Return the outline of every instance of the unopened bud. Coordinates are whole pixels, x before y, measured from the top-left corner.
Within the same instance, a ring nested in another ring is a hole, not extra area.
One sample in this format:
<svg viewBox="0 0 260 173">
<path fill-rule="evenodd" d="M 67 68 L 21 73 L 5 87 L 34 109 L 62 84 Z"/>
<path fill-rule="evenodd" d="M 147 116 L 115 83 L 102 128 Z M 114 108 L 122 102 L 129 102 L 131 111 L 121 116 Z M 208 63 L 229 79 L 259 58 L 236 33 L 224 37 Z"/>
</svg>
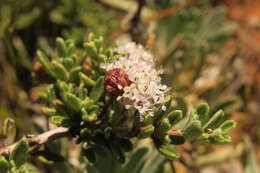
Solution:
<svg viewBox="0 0 260 173">
<path fill-rule="evenodd" d="M 129 79 L 127 74 L 125 73 L 123 69 L 119 68 L 117 68 L 107 71 L 106 75 L 105 76 L 105 88 L 107 92 L 114 96 L 118 96 L 123 94 L 123 88 L 130 85 L 132 83 Z"/>
</svg>

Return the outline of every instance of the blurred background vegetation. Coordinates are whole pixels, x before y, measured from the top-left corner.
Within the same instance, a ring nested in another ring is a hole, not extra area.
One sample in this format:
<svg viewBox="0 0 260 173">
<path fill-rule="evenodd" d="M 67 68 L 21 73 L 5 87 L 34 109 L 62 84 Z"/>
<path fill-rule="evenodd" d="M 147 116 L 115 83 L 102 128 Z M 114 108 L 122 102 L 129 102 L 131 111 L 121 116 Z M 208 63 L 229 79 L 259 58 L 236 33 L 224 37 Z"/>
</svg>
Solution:
<svg viewBox="0 0 260 173">
<path fill-rule="evenodd" d="M 0 130 L 0 147 L 6 145 L 28 133 L 39 133 L 50 128 L 47 117 L 43 116 L 40 110 L 43 104 L 39 96 L 44 86 L 42 82 L 47 80 L 36 59 L 36 49 L 42 49 L 48 55 L 52 57 L 56 56 L 54 46 L 56 37 L 61 36 L 67 39 L 73 39 L 77 45 L 80 51 L 82 43 L 90 32 L 104 36 L 107 45 L 132 40 L 144 45 L 153 52 L 159 67 L 164 67 L 163 82 L 172 87 L 171 91 L 176 100 L 175 107 L 189 112 L 191 107 L 199 103 L 208 102 L 213 112 L 221 108 L 233 119 L 238 122 L 238 126 L 232 133 L 233 143 L 221 146 L 210 145 L 199 142 L 186 143 L 177 149 L 182 153 L 182 159 L 171 162 L 156 152 L 148 140 L 136 143 L 137 147 L 135 151 L 129 154 L 129 158 L 124 165 L 120 165 L 110 156 L 102 158 L 97 164 L 87 167 L 79 161 L 78 148 L 74 141 L 64 139 L 47 144 L 52 153 L 47 153 L 45 157 L 30 157 L 28 165 L 39 172 L 84 172 L 111 173 L 115 172 L 144 173 L 169 173 L 175 170 L 179 173 L 197 172 L 206 173 L 255 173 L 259 172 L 260 154 L 260 47 L 260 1 L 256 0 L 113 0 L 58 0 L 54 1 L 38 0 L 0 0 L 0 127 L 5 118 L 9 117 L 14 119 L 17 128 L 12 139 L 6 139 Z"/>
</svg>

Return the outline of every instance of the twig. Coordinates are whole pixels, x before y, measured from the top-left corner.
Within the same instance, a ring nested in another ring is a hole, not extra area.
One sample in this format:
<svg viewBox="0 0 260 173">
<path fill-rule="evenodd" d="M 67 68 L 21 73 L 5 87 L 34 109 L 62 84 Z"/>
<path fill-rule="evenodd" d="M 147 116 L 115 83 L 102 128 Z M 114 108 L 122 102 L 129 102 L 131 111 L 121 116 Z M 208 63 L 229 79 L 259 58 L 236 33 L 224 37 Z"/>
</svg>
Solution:
<svg viewBox="0 0 260 173">
<path fill-rule="evenodd" d="M 69 128 L 59 127 L 43 133 L 38 135 L 28 135 L 24 137 L 24 141 L 25 140 L 29 143 L 30 149 L 29 147 L 29 152 L 33 152 L 34 150 L 39 148 L 42 145 L 48 142 L 59 138 L 64 137 L 69 135 Z M 17 143 L 15 143 L 13 144 L 0 149 L 0 154 L 3 155 L 7 156 L 12 152 L 15 147 Z"/>
<path fill-rule="evenodd" d="M 123 13 L 126 13 L 127 11 L 119 7 L 115 6 L 112 5 L 114 4 L 110 4 L 105 1 L 99 0 L 93 0 L 97 3 L 98 3 L 104 7 L 104 8 L 112 10 Z"/>
<path fill-rule="evenodd" d="M 137 10 L 135 12 L 133 16 L 130 20 L 130 26 L 128 30 L 133 40 L 133 41 L 138 42 L 140 42 L 140 32 L 141 28 L 140 27 L 140 23 L 141 19 L 140 18 L 142 10 L 145 5 L 145 0 L 136 0 L 138 4 Z"/>
<path fill-rule="evenodd" d="M 185 7 L 191 3 L 191 0 L 187 0 L 179 4 L 171 6 L 171 7 L 164 9 L 158 12 L 151 16 L 147 19 L 146 18 L 145 22 L 149 22 L 163 18 L 168 16 Z"/>
</svg>

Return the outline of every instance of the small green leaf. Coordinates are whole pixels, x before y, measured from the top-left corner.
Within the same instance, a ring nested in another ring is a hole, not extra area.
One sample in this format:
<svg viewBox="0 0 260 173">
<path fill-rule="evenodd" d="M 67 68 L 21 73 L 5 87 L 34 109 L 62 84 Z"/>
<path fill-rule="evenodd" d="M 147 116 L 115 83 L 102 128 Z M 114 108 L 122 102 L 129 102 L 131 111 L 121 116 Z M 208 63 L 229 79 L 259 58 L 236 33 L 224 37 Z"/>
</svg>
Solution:
<svg viewBox="0 0 260 173">
<path fill-rule="evenodd" d="M 181 145 L 185 143 L 185 138 L 183 136 L 177 135 L 172 135 L 170 136 L 171 142 L 171 144 L 177 145 Z"/>
<path fill-rule="evenodd" d="M 210 143 L 217 144 L 226 144 L 231 142 L 232 141 L 230 136 L 227 136 L 219 135 L 217 136 L 213 136 L 208 138 L 208 140 Z"/>
<path fill-rule="evenodd" d="M 0 155 L 0 173 L 7 173 L 9 170 L 9 165 L 5 158 L 4 157 Z"/>
<path fill-rule="evenodd" d="M 103 94 L 104 92 L 104 77 L 102 76 L 98 78 L 96 84 L 92 89 L 90 94 L 90 98 L 94 101 L 96 101 L 94 102 L 98 101 Z"/>
<path fill-rule="evenodd" d="M 165 101 L 161 107 L 157 109 L 157 111 L 155 113 L 154 118 L 155 116 L 154 123 L 156 125 L 158 125 L 159 124 L 161 119 L 163 118 L 166 111 L 162 109 L 162 106 L 165 106 L 166 108 L 167 109 L 170 105 L 172 101 L 172 97 L 171 96 L 167 96 L 165 99 Z"/>
<path fill-rule="evenodd" d="M 67 117 L 66 117 L 59 115 L 53 115 L 50 120 L 51 122 L 52 123 L 58 126 L 65 126 L 69 124 L 70 124 L 71 120 Z"/>
<path fill-rule="evenodd" d="M 105 53 L 107 57 L 112 57 L 113 55 L 113 51 L 110 47 L 110 49 L 106 49 Z"/>
<path fill-rule="evenodd" d="M 88 36 L 88 40 L 91 41 L 93 41 L 95 39 L 95 35 L 92 33 L 91 32 Z"/>
<path fill-rule="evenodd" d="M 58 55 L 60 57 L 66 57 L 67 56 L 67 52 L 65 43 L 63 39 L 64 38 L 58 37 L 57 36 L 56 43 Z"/>
<path fill-rule="evenodd" d="M 146 138 L 152 135 L 154 131 L 155 128 L 154 127 L 151 123 L 150 125 L 143 127 L 141 127 L 141 129 L 138 135 L 138 138 Z"/>
<path fill-rule="evenodd" d="M 244 170 L 245 173 L 259 173 L 260 169 L 257 158 L 257 153 L 252 143 L 252 142 L 248 136 L 246 136 L 244 140 L 245 140 L 245 148 L 242 156 L 243 160 Z"/>
<path fill-rule="evenodd" d="M 171 127 L 171 126 L 170 122 L 168 118 L 164 118 L 159 125 L 159 126 L 156 130 L 156 134 L 159 136 L 166 133 Z"/>
<path fill-rule="evenodd" d="M 47 164 L 51 164 L 61 162 L 65 161 L 64 160 L 64 158 L 60 155 L 56 153 L 48 151 L 42 150 L 41 151 L 37 151 L 34 153 L 40 161 Z"/>
<path fill-rule="evenodd" d="M 91 86 L 97 85 L 96 84 L 96 82 L 89 77 L 83 73 L 79 72 L 81 73 L 79 73 L 81 81 L 83 81 L 86 85 Z"/>
<path fill-rule="evenodd" d="M 173 145 L 163 145 L 159 147 L 158 150 L 159 152 L 168 158 L 172 160 L 174 159 L 178 159 L 180 157 L 180 153 L 178 153 L 175 149 Z"/>
<path fill-rule="evenodd" d="M 91 113 L 93 114 L 86 114 L 82 116 L 82 120 L 86 122 L 93 122 L 97 120 L 97 114 L 95 113 Z"/>
<path fill-rule="evenodd" d="M 149 125 L 153 123 L 154 119 L 154 116 L 150 116 L 147 112 L 147 114 L 144 114 L 144 121 L 143 121 L 145 125 Z"/>
<path fill-rule="evenodd" d="M 170 144 L 171 140 L 169 135 L 167 134 L 163 134 L 159 136 L 158 137 L 163 144 Z"/>
<path fill-rule="evenodd" d="M 50 116 L 56 114 L 57 112 L 57 110 L 55 108 L 43 107 L 42 110 L 43 113 Z"/>
<path fill-rule="evenodd" d="M 55 76 L 55 75 L 51 69 L 49 60 L 48 58 L 42 51 L 38 50 L 37 52 L 37 56 L 39 60 L 42 65 L 44 70 L 50 75 L 53 77 Z"/>
<path fill-rule="evenodd" d="M 63 102 L 64 100 L 64 103 L 67 99 L 67 94 L 69 91 L 69 87 L 66 82 L 62 81 L 59 81 L 58 79 L 57 84 L 57 85 L 60 91 L 59 95 L 61 96 Z"/>
<path fill-rule="evenodd" d="M 87 54 L 90 58 L 95 58 L 97 55 L 97 49 L 94 42 L 92 41 L 90 42 L 88 42 L 84 43 L 84 46 L 86 50 Z"/>
<path fill-rule="evenodd" d="M 51 103 L 55 98 L 56 100 L 56 95 L 55 91 L 54 86 L 55 85 L 51 84 L 47 87 L 46 92 L 46 94 L 48 102 Z"/>
<path fill-rule="evenodd" d="M 106 55 L 102 54 L 99 54 L 98 57 L 99 62 L 103 62 L 107 61 L 107 59 Z"/>
<path fill-rule="evenodd" d="M 3 135 L 6 137 L 8 145 L 12 144 L 15 140 L 16 136 L 16 129 L 15 124 L 13 120 L 9 118 L 6 118 L 3 124 Z"/>
<path fill-rule="evenodd" d="M 126 164 L 125 169 L 125 173 L 139 173 L 141 168 L 145 162 L 147 156 L 149 152 L 149 148 L 147 147 L 142 147 L 140 148 L 139 148 L 134 152 L 130 158 L 130 159 Z"/>
<path fill-rule="evenodd" d="M 98 39 L 94 39 L 95 47 L 96 45 L 97 50 L 100 50 L 103 40 L 103 37 L 99 37 Z"/>
<path fill-rule="evenodd" d="M 234 127 L 235 129 L 236 123 L 234 120 L 227 120 L 221 124 L 219 128 L 221 129 L 222 133 L 222 134 L 226 134 L 230 132 Z"/>
<path fill-rule="evenodd" d="M 216 112 L 204 126 L 203 129 L 207 129 L 211 128 L 212 129 L 214 128 L 221 123 L 221 120 L 222 122 L 225 115 L 226 114 L 222 111 L 224 110 L 220 110 Z"/>
<path fill-rule="evenodd" d="M 77 97 L 71 93 L 67 93 L 66 96 L 66 101 L 65 101 L 68 106 L 75 111 L 80 111 L 82 106 L 81 100 Z"/>
<path fill-rule="evenodd" d="M 70 70 L 74 67 L 75 63 L 72 58 L 65 58 L 67 59 L 63 59 L 63 63 L 66 69 L 69 70 Z"/>
<path fill-rule="evenodd" d="M 27 142 L 28 141 L 22 140 L 17 144 L 16 145 L 10 156 L 10 160 L 13 160 L 16 167 L 19 168 L 21 166 L 26 162 L 28 153 L 29 146 Z"/>
<path fill-rule="evenodd" d="M 85 137 L 91 135 L 91 133 L 92 133 L 90 129 L 86 128 L 84 128 L 80 130 L 80 135 L 81 137 Z"/>
<path fill-rule="evenodd" d="M 68 77 L 68 73 L 64 66 L 61 64 L 55 61 L 52 61 L 50 64 L 52 72 L 53 71 L 56 78 L 57 79 L 64 80 L 62 81 L 67 81 Z"/>
<path fill-rule="evenodd" d="M 75 82 L 77 82 L 79 79 L 79 72 L 80 72 L 82 68 L 79 66 L 72 68 L 70 72 L 69 77 L 70 81 Z"/>
<path fill-rule="evenodd" d="M 201 104 L 196 107 L 196 110 L 198 117 L 202 124 L 203 125 L 205 124 L 209 117 L 208 118 L 209 110 L 209 105 L 205 103 L 203 104 Z"/>
<path fill-rule="evenodd" d="M 164 171 L 164 163 L 165 163 L 167 159 L 161 154 L 155 151 L 153 151 L 146 159 L 146 160 L 142 168 L 138 173 L 158 173 L 162 172 L 163 169 Z"/>
<path fill-rule="evenodd" d="M 201 125 L 201 122 L 198 120 L 193 120 L 185 130 L 183 134 L 183 136 L 184 136 L 189 139 L 193 139 L 197 138 L 201 136 L 203 132 Z"/>
<path fill-rule="evenodd" d="M 180 110 L 175 110 L 171 112 L 167 115 L 167 116 L 169 120 L 171 125 L 172 125 L 176 124 L 180 119 L 181 121 L 183 114 L 182 116 L 182 111 Z"/>
</svg>

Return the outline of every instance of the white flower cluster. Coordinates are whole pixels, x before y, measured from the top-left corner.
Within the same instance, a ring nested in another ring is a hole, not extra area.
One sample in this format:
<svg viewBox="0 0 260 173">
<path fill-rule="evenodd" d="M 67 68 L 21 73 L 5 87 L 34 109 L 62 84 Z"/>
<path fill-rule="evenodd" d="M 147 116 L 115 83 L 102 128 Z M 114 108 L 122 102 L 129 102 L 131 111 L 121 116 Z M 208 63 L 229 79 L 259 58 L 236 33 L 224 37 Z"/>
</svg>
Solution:
<svg viewBox="0 0 260 173">
<path fill-rule="evenodd" d="M 119 58 L 119 59 L 110 63 L 105 63 L 101 64 L 101 68 L 105 69 L 107 71 L 117 68 L 122 68 L 127 75 L 130 81 L 133 82 L 130 86 L 127 86 L 123 88 L 124 93 L 116 98 L 124 104 L 126 109 L 133 107 L 135 108 L 142 114 L 146 112 L 150 113 L 152 116 L 152 107 L 156 104 L 163 103 L 167 89 L 166 85 L 161 85 L 161 77 L 159 76 L 162 72 L 162 70 L 156 70 L 155 64 L 152 55 L 144 49 L 142 45 L 138 45 L 132 42 L 125 45 L 120 46 L 114 50 L 123 56 Z M 122 86 L 118 86 L 119 89 Z"/>
</svg>

